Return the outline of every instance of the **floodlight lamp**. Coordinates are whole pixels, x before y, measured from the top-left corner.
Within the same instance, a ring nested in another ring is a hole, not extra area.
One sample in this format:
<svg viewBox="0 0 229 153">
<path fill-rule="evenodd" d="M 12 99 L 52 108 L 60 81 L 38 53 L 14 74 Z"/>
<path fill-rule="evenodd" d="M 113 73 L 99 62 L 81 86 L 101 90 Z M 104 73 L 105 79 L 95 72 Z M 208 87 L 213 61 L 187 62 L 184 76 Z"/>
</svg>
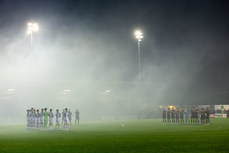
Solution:
<svg viewBox="0 0 229 153">
<path fill-rule="evenodd" d="M 140 40 L 141 42 L 141 40 L 143 37 L 143 33 L 141 31 L 137 31 L 136 30 L 135 35 L 139 42 Z"/>
<path fill-rule="evenodd" d="M 142 39 L 144 37 L 140 35 L 137 35 L 136 38 L 138 39 Z"/>
<path fill-rule="evenodd" d="M 39 29 L 39 27 L 37 23 L 34 23 L 32 27 L 33 32 L 34 31 L 38 31 Z"/>
<path fill-rule="evenodd" d="M 32 26 L 29 26 L 28 29 L 28 31 L 32 31 L 33 27 L 32 29 Z"/>
<path fill-rule="evenodd" d="M 136 31 L 135 34 L 137 36 L 139 36 L 143 34 L 141 31 Z"/>
<path fill-rule="evenodd" d="M 29 27 L 32 26 L 32 23 L 28 22 L 30 23 L 27 23 L 28 28 Z"/>
<path fill-rule="evenodd" d="M 30 23 L 30 22 L 27 24 L 28 28 L 27 30 L 30 31 L 26 33 L 31 34 L 33 31 L 36 32 L 39 30 L 39 25 L 36 23 Z"/>
<path fill-rule="evenodd" d="M 27 32 L 28 35 L 32 33 L 31 32 L 29 29 Z"/>
</svg>

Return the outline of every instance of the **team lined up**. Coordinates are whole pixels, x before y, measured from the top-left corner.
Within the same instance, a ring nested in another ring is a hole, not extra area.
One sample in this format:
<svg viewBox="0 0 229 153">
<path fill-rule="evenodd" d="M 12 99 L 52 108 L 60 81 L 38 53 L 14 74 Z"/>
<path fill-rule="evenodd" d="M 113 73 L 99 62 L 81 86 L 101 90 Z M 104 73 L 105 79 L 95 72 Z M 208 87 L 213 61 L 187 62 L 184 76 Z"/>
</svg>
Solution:
<svg viewBox="0 0 229 153">
<path fill-rule="evenodd" d="M 47 112 L 47 108 L 43 109 L 41 109 L 41 113 L 38 108 L 37 110 L 33 108 L 27 110 L 27 129 L 44 129 L 49 127 L 49 130 L 52 130 L 53 124 L 54 114 L 51 108 L 49 112 Z M 62 124 L 64 128 L 64 130 L 68 130 L 68 126 L 71 125 L 72 116 L 72 112 L 66 108 L 64 108 L 62 114 L 61 114 L 57 108 L 56 111 L 55 116 L 56 120 L 56 124 L 55 128 L 56 130 L 60 130 L 61 118 L 62 116 Z M 79 126 L 79 112 L 80 111 L 76 110 L 75 115 L 75 124 L 77 123 Z"/>
<path fill-rule="evenodd" d="M 190 111 L 187 107 L 185 110 L 181 109 L 176 109 L 172 108 L 171 111 L 169 107 L 167 110 L 164 108 L 163 107 L 162 115 L 163 119 L 163 123 L 173 123 L 190 124 L 210 124 L 210 109 L 208 108 L 201 108 L 201 110 L 200 111 L 197 107 L 193 107 Z"/>
</svg>

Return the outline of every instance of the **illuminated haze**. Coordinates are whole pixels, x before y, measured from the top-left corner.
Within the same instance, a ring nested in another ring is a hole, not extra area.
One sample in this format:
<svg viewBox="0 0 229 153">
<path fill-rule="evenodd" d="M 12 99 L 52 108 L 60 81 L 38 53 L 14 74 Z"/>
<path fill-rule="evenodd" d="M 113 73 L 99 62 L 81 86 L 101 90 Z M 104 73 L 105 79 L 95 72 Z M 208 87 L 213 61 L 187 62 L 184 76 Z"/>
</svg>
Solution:
<svg viewBox="0 0 229 153">
<path fill-rule="evenodd" d="M 7 116 L 7 112 L 12 112 L 10 117 L 24 118 L 26 109 L 31 108 L 45 108 L 62 109 L 67 107 L 74 111 L 79 108 L 82 118 L 89 119 L 117 118 L 125 116 L 137 116 L 139 112 L 149 107 L 172 104 L 178 105 L 189 104 L 209 104 L 209 93 L 219 91 L 228 91 L 228 79 L 229 73 L 227 69 L 228 62 L 227 58 L 228 52 L 228 12 L 222 3 L 207 1 L 195 1 L 189 2 L 177 1 L 173 3 L 169 1 L 158 2 L 150 1 L 70 1 L 8 1 L 1 1 L 0 43 L 1 47 L 0 54 L 0 99 L 0 111 L 1 117 Z M 134 31 L 139 28 L 143 31 L 144 37 L 141 43 L 141 52 L 142 100 L 138 102 L 138 64 L 137 41 L 134 37 Z M 30 54 L 30 39 L 26 32 L 27 21 L 36 22 L 41 26 L 39 32 L 34 33 L 33 54 Z"/>
</svg>

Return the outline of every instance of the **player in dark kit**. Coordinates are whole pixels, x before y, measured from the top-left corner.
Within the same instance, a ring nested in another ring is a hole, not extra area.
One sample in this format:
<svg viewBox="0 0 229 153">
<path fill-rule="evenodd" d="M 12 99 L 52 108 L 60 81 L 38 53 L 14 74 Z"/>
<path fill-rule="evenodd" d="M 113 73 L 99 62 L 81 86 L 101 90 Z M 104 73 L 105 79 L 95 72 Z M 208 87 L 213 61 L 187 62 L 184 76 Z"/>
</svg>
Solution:
<svg viewBox="0 0 229 153">
<path fill-rule="evenodd" d="M 163 108 L 162 115 L 163 119 L 163 123 L 167 122 L 166 121 L 166 112 L 165 108 Z"/>
<path fill-rule="evenodd" d="M 179 110 L 176 110 L 175 114 L 176 116 L 176 123 L 179 123 Z"/>
<path fill-rule="evenodd" d="M 175 111 L 173 107 L 171 111 L 172 123 L 175 123 Z"/>
<path fill-rule="evenodd" d="M 210 124 L 210 111 L 209 107 L 207 107 L 206 114 L 206 123 Z"/>
<path fill-rule="evenodd" d="M 199 117 L 198 114 L 199 116 L 198 111 L 197 107 L 194 111 L 194 115 L 195 123 L 196 125 L 198 123 L 199 125 Z"/>
<path fill-rule="evenodd" d="M 194 109 L 195 108 L 191 109 L 191 124 L 194 123 L 194 118 L 195 114 Z"/>
<path fill-rule="evenodd" d="M 205 111 L 203 107 L 201 110 L 201 124 L 204 124 L 205 122 Z"/>
<path fill-rule="evenodd" d="M 182 109 L 180 111 L 180 123 L 184 123 L 184 113 Z"/>
<path fill-rule="evenodd" d="M 171 122 L 170 119 L 170 108 L 168 108 L 167 115 L 167 122 L 170 123 Z"/>
<path fill-rule="evenodd" d="M 79 126 L 79 118 L 80 112 L 79 114 L 78 108 L 75 113 L 75 124 L 77 124 L 77 121 Z"/>
</svg>

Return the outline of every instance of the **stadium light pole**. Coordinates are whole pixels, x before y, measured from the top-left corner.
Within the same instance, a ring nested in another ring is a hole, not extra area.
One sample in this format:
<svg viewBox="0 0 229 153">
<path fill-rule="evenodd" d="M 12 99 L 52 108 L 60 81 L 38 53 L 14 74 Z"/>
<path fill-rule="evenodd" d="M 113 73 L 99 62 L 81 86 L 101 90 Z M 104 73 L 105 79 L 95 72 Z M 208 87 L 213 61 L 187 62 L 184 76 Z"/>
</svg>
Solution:
<svg viewBox="0 0 229 153">
<path fill-rule="evenodd" d="M 135 34 L 136 39 L 137 37 L 138 45 L 138 77 L 139 91 L 139 97 L 138 98 L 140 104 L 141 101 L 141 89 L 140 85 L 141 81 L 141 42 L 143 37 L 143 33 L 140 31 L 136 31 Z"/>
<path fill-rule="evenodd" d="M 143 33 L 140 31 L 136 31 L 135 34 L 136 37 L 138 42 L 138 80 L 140 83 L 141 79 L 141 47 L 140 49 L 141 45 L 140 42 L 141 42 L 143 37 Z"/>
<path fill-rule="evenodd" d="M 37 23 L 33 23 L 29 22 L 28 24 L 27 22 L 27 34 L 30 35 L 30 53 L 32 56 L 33 52 L 33 32 L 35 32 L 39 31 L 39 25 Z"/>
</svg>

